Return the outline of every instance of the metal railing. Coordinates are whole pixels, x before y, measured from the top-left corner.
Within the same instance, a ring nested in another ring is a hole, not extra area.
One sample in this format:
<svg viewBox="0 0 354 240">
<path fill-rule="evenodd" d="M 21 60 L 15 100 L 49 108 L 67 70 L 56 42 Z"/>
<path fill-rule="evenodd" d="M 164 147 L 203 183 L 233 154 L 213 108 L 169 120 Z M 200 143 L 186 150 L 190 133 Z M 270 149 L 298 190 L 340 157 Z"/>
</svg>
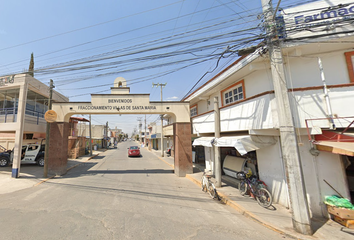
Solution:
<svg viewBox="0 0 354 240">
<path fill-rule="evenodd" d="M 17 116 L 17 108 L 3 108 L 1 109 L 0 110 L 0 123 L 3 123 L 16 122 Z M 35 120 L 34 122 L 32 118 L 30 121 L 38 125 L 44 121 L 42 121 L 44 118 L 44 113 L 28 109 L 26 109 L 25 112 L 25 119 L 26 121 L 26 116 L 31 116 L 35 118 Z"/>
</svg>

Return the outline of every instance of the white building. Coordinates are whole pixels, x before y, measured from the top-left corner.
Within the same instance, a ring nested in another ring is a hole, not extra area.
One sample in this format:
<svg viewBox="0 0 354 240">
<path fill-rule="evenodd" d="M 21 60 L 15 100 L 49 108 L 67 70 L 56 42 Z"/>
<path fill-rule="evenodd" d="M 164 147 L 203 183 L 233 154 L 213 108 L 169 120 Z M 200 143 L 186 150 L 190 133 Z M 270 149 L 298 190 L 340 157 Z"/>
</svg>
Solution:
<svg viewBox="0 0 354 240">
<path fill-rule="evenodd" d="M 0 145 L 7 149 L 12 149 L 17 146 L 19 147 L 26 143 L 31 143 L 40 142 L 40 140 L 45 138 L 46 126 L 44 115 L 48 108 L 49 91 L 49 87 L 31 76 L 26 74 L 19 74 L 17 75 L 0 77 Z M 68 98 L 53 90 L 52 102 L 69 102 Z"/>
<path fill-rule="evenodd" d="M 316 217 L 328 217 L 324 201 L 325 197 L 336 193 L 324 180 L 346 198 L 354 198 L 354 183 L 352 173 L 354 177 L 354 143 L 353 132 L 354 108 L 350 106 L 354 99 L 353 37 L 341 35 L 327 36 L 336 31 L 336 29 L 324 31 L 328 35 L 320 39 L 293 40 L 285 41 L 282 50 L 290 103 L 298 140 L 297 144 L 302 166 L 308 202 L 311 215 Z M 286 172 L 282 157 L 279 133 L 278 110 L 275 99 L 269 56 L 266 48 L 259 48 L 253 53 L 242 57 L 221 72 L 183 100 L 190 102 L 193 133 L 198 138 L 197 145 L 204 145 L 205 160 L 211 162 L 208 167 L 212 168 L 214 159 L 213 150 L 219 145 L 222 162 L 227 155 L 233 155 L 242 158 L 247 156 L 250 164 L 261 180 L 266 183 L 274 198 L 274 202 L 290 208 Z M 214 139 L 214 100 L 216 96 L 219 100 L 218 107 L 220 112 L 221 139 Z M 327 102 L 325 98 L 323 81 L 319 65 L 319 57 L 322 61 L 325 80 L 330 94 Z M 332 120 L 337 129 L 331 129 Z M 306 4 L 305 8 L 312 7 Z"/>
</svg>

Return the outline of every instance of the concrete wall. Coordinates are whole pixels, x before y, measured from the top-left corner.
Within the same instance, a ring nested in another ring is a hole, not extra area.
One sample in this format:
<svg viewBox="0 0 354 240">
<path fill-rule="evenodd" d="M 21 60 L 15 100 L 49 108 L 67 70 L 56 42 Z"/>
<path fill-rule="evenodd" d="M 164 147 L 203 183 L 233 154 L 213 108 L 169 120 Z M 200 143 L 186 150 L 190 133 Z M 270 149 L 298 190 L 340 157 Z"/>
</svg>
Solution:
<svg viewBox="0 0 354 240">
<path fill-rule="evenodd" d="M 285 174 L 285 170 L 284 165 L 281 154 L 280 142 L 278 141 L 276 144 L 256 151 L 257 155 L 257 159 L 259 175 L 259 178 L 266 183 L 273 196 L 273 201 L 282 205 L 288 207 L 290 206 L 288 198 L 287 184 Z"/>
</svg>

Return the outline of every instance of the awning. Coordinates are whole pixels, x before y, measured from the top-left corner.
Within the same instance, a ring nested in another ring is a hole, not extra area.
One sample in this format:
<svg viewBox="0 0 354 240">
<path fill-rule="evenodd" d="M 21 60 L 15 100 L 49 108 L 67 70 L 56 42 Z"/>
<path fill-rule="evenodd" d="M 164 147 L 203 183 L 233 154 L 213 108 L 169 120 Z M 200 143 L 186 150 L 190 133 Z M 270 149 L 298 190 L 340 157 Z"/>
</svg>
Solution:
<svg viewBox="0 0 354 240">
<path fill-rule="evenodd" d="M 325 151 L 335 153 L 333 154 L 338 154 L 350 156 L 354 156 L 354 142 L 340 142 L 322 141 L 318 141 L 320 142 L 315 142 L 313 143 L 317 145 L 317 150 Z"/>
<path fill-rule="evenodd" d="M 252 151 L 254 151 L 275 144 L 277 141 L 276 137 L 270 136 L 248 135 L 243 135 L 239 136 L 225 137 L 218 138 L 214 141 L 216 141 L 215 146 L 220 147 L 233 147 L 242 155 L 248 154 L 246 153 Z"/>
<path fill-rule="evenodd" d="M 195 146 L 199 146 L 212 147 L 212 143 L 213 143 L 215 138 L 213 137 L 201 137 L 199 138 L 198 138 L 194 140 L 192 145 Z"/>
<path fill-rule="evenodd" d="M 354 137 L 353 133 L 347 132 L 343 132 L 329 131 L 323 130 L 321 135 L 316 135 L 314 136 L 315 140 L 313 143 L 317 146 L 317 150 L 331 152 L 335 154 L 339 154 L 343 155 L 354 156 Z"/>
<path fill-rule="evenodd" d="M 90 121 L 84 118 L 80 117 L 70 117 L 70 121 L 79 121 L 86 122 L 90 122 Z"/>
</svg>

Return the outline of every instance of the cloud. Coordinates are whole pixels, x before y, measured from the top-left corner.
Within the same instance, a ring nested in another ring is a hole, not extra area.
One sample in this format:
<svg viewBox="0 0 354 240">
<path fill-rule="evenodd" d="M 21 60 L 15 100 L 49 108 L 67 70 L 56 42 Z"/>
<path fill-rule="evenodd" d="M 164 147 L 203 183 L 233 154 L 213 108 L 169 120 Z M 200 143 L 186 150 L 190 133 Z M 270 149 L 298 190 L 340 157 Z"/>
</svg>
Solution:
<svg viewBox="0 0 354 240">
<path fill-rule="evenodd" d="M 176 96 L 171 97 L 167 98 L 167 100 L 172 101 L 173 100 L 177 100 L 179 98 Z"/>
</svg>

